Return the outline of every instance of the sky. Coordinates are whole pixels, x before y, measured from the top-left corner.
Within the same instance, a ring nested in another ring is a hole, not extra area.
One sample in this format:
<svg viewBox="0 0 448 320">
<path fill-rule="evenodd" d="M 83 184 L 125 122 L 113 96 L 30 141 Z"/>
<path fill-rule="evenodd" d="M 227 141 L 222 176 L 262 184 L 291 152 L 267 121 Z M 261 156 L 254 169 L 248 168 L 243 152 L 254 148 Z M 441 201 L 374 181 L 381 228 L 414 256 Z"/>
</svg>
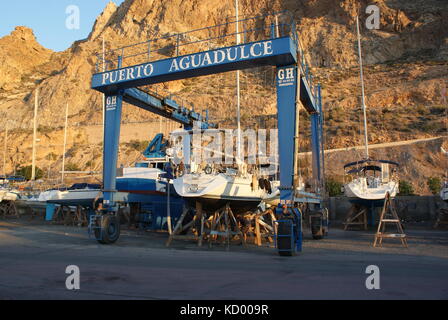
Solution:
<svg viewBox="0 0 448 320">
<path fill-rule="evenodd" d="M 86 38 L 91 31 L 97 17 L 103 10 L 110 0 L 11 0 L 7 1 L 2 1 L 0 13 L 0 38 L 12 32 L 16 26 L 26 26 L 32 29 L 39 43 L 45 47 L 57 51 L 62 51 L 69 48 L 74 41 Z M 75 13 L 77 9 L 69 6 L 76 6 L 79 10 L 79 30 Z M 124 0 L 113 0 L 117 5 L 121 4 Z"/>
</svg>

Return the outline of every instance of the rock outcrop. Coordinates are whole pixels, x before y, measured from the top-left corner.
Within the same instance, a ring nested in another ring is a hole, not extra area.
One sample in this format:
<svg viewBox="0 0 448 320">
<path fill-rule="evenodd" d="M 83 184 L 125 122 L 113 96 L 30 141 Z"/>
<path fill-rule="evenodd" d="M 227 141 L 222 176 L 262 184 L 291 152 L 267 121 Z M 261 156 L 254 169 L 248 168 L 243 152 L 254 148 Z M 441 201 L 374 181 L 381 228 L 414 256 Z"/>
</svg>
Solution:
<svg viewBox="0 0 448 320">
<path fill-rule="evenodd" d="M 21 26 L 14 29 L 11 34 L 0 39 L 0 61 L 2 61 L 1 68 L 0 89 L 6 90 L 10 90 L 23 81 L 26 76 L 32 77 L 32 72 L 36 70 L 37 67 L 48 62 L 52 54 L 52 51 L 45 48 L 38 43 L 32 30 L 26 27 Z"/>
</svg>

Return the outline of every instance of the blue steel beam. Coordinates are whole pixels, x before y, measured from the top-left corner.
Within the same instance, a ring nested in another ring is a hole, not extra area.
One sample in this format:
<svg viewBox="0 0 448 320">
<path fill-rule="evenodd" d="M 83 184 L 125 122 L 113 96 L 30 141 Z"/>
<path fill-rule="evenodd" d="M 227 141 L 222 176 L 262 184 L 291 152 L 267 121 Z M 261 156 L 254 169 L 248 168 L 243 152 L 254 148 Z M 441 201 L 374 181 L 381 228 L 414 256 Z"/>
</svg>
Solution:
<svg viewBox="0 0 448 320">
<path fill-rule="evenodd" d="M 215 126 L 209 123 L 208 124 L 208 119 L 200 114 L 179 105 L 173 100 L 165 98 L 160 98 L 136 88 L 125 89 L 123 95 L 123 100 L 128 103 L 132 104 L 150 112 L 157 114 L 161 116 L 177 122 L 183 125 L 187 129 L 191 129 L 195 122 L 200 122 L 203 130 Z"/>
<path fill-rule="evenodd" d="M 297 77 L 297 68 L 295 64 L 277 68 L 277 74 L 276 78 L 277 86 L 277 99 L 278 121 L 278 144 L 280 171 L 280 200 L 283 202 L 287 201 L 291 202 L 293 199 L 293 194 L 292 190 L 293 186 L 294 161 L 295 139 L 296 107 Z"/>
<path fill-rule="evenodd" d="M 268 65 L 277 66 L 294 64 L 297 60 L 297 54 L 296 43 L 289 36 L 280 38 L 272 39 L 233 46 L 172 58 L 147 63 L 94 74 L 92 80 L 92 88 L 101 92 L 106 93 L 114 92 L 120 89 L 134 88 L 140 86 L 213 74 Z"/>
<path fill-rule="evenodd" d="M 313 96 L 312 91 L 307 81 L 305 76 L 301 75 L 300 92 L 300 99 L 305 109 L 311 114 L 319 112 L 315 97 Z"/>
<path fill-rule="evenodd" d="M 324 192 L 324 177 L 325 173 L 324 158 L 324 149 L 323 145 L 324 141 L 323 122 L 322 104 L 321 89 L 320 84 L 316 89 L 316 102 L 317 112 L 312 114 L 311 115 L 311 142 L 313 170 L 313 178 L 319 189 L 320 187 L 320 192 Z"/>
<path fill-rule="evenodd" d="M 115 204 L 114 203 L 113 196 L 116 191 L 116 172 L 118 156 L 119 139 L 120 135 L 121 119 L 122 111 L 123 93 L 122 91 L 115 95 L 106 95 L 106 105 L 104 133 L 103 162 L 103 204 L 106 209 L 113 208 Z"/>
</svg>

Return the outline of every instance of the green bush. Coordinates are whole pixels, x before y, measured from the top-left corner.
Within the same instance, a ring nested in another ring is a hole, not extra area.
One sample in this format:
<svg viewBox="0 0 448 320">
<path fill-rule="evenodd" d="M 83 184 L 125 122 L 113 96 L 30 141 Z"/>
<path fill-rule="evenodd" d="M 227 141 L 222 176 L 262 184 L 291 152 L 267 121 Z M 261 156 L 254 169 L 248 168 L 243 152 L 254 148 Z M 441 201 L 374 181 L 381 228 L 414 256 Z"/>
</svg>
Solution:
<svg viewBox="0 0 448 320">
<path fill-rule="evenodd" d="M 403 196 L 412 195 L 414 194 L 414 190 L 412 184 L 407 181 L 403 180 L 400 180 L 399 183 L 399 194 Z"/>
<path fill-rule="evenodd" d="M 441 189 L 441 185 L 442 183 L 440 178 L 436 177 L 431 177 L 427 179 L 427 184 L 432 194 L 436 195 L 437 193 L 438 195 Z"/>
<path fill-rule="evenodd" d="M 55 161 L 59 158 L 58 157 L 54 152 L 52 152 L 48 154 L 47 155 L 45 158 L 50 161 Z"/>
<path fill-rule="evenodd" d="M 20 168 L 16 170 L 16 174 L 20 176 L 22 176 L 27 180 L 31 180 L 32 172 L 32 167 L 30 164 L 29 166 L 21 167 Z M 35 178 L 37 179 L 41 179 L 44 175 L 44 171 L 38 167 L 36 165 L 35 172 Z"/>
<path fill-rule="evenodd" d="M 343 183 L 333 178 L 328 178 L 326 181 L 326 189 L 330 197 L 334 197 L 337 196 L 342 195 L 342 190 Z"/>
<path fill-rule="evenodd" d="M 146 149 L 149 144 L 149 142 L 148 141 L 132 140 L 128 143 L 125 143 L 126 146 L 132 149 L 142 152 Z"/>
<path fill-rule="evenodd" d="M 81 171 L 81 169 L 77 164 L 71 163 L 67 163 L 65 166 L 65 170 L 63 171 Z"/>
</svg>

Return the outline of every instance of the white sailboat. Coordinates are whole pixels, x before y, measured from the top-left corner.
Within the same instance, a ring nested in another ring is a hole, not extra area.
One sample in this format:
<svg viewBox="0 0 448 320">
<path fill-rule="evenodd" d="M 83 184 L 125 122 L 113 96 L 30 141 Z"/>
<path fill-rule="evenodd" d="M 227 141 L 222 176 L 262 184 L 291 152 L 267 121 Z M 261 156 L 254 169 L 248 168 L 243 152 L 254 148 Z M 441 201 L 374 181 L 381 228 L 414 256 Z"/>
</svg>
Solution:
<svg viewBox="0 0 448 320">
<path fill-rule="evenodd" d="M 370 158 L 369 153 L 365 96 L 361 47 L 359 24 L 359 19 L 357 18 L 358 51 L 359 55 L 360 74 L 362 93 L 362 103 L 364 122 L 365 158 L 354 162 L 349 163 L 344 166 L 346 174 L 353 179 L 343 186 L 345 196 L 350 197 L 352 202 L 358 202 L 365 205 L 371 205 L 375 203 L 381 205 L 388 192 L 391 197 L 395 197 L 398 192 L 399 185 L 394 173 L 398 163 L 386 160 L 375 160 Z"/>
<path fill-rule="evenodd" d="M 193 163 L 189 163 L 190 172 L 178 177 L 173 181 L 174 187 L 177 193 L 194 207 L 196 202 L 200 202 L 204 210 L 214 211 L 228 204 L 234 213 L 245 212 L 256 208 L 260 204 L 262 200 L 270 198 L 275 199 L 275 190 L 273 193 L 271 182 L 267 179 L 260 178 L 254 174 L 247 173 L 246 166 L 243 162 L 241 152 L 240 98 L 240 74 L 237 70 L 236 75 L 237 97 L 237 158 L 236 160 L 238 169 L 230 168 L 223 169 L 223 168 L 216 169 L 210 165 L 203 169 L 199 168 Z M 236 13 L 235 23 L 236 45 L 240 44 L 239 23 L 239 15 L 238 0 L 235 1 Z"/>
<path fill-rule="evenodd" d="M 15 214 L 18 218 L 18 212 L 15 205 L 18 199 L 20 199 L 20 192 L 9 185 L 9 181 L 5 178 L 0 178 L 0 216 L 6 216 Z"/>
<path fill-rule="evenodd" d="M 443 201 L 448 202 L 448 181 L 444 181 L 442 188 L 440 192 L 440 196 Z M 441 150 L 444 155 L 448 157 L 448 152 L 443 149 L 443 147 L 442 146 Z"/>
<path fill-rule="evenodd" d="M 20 198 L 20 194 L 18 190 L 4 188 L 0 188 L 0 203 L 6 201 L 15 201 Z"/>
<path fill-rule="evenodd" d="M 0 203 L 4 201 L 15 201 L 20 198 L 20 192 L 9 185 L 9 180 L 5 177 L 0 177 Z"/>
<path fill-rule="evenodd" d="M 196 202 L 200 202 L 205 210 L 214 211 L 228 204 L 235 213 L 248 211 L 254 209 L 260 204 L 262 200 L 271 198 L 275 200 L 275 189 L 272 191 L 272 185 L 267 179 L 259 178 L 253 174 L 239 174 L 237 170 L 229 168 L 224 173 L 218 172 L 212 172 L 188 173 L 174 180 L 174 187 L 177 193 L 192 205 Z"/>
<path fill-rule="evenodd" d="M 440 196 L 443 201 L 448 202 L 448 180 L 445 180 L 443 184 L 442 188 L 440 192 Z M 443 83 L 441 92 L 442 94 L 442 99 L 445 106 L 447 106 L 447 99 L 446 101 L 447 94 L 446 87 L 445 83 Z M 441 150 L 442 154 L 444 154 L 447 158 L 448 161 L 448 151 L 445 150 L 442 145 Z M 448 170 L 446 170 L 445 173 L 445 178 L 448 179 Z M 448 108 L 446 108 L 446 115 L 448 118 Z M 448 132 L 448 123 L 446 128 L 447 134 Z"/>
<path fill-rule="evenodd" d="M 443 186 L 440 192 L 440 197 L 441 197 L 443 201 L 448 202 L 448 182 L 446 181 L 445 181 Z"/>
<path fill-rule="evenodd" d="M 40 193 L 37 199 L 38 202 L 43 203 L 51 203 L 63 205 L 74 205 L 93 206 L 94 200 L 99 198 L 102 196 L 101 187 L 100 185 L 83 183 L 73 184 L 70 188 L 64 189 L 60 189 L 50 190 Z"/>
</svg>

